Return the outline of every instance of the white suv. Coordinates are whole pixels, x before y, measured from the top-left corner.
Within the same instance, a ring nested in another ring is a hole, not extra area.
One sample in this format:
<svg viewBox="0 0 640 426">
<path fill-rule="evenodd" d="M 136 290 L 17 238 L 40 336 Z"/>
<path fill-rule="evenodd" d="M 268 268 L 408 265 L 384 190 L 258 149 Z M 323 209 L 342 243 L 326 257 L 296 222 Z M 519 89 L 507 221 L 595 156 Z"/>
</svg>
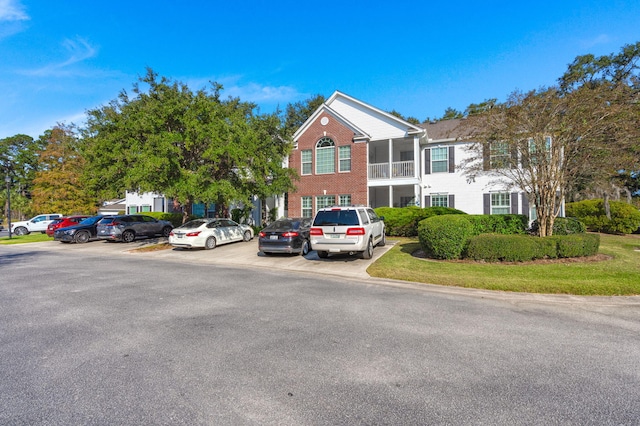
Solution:
<svg viewBox="0 0 640 426">
<path fill-rule="evenodd" d="M 45 233 L 49 224 L 54 220 L 62 217 L 62 214 L 43 214 L 34 217 L 28 221 L 12 222 L 11 225 L 11 230 L 13 234 L 18 235 L 27 235 L 32 232 L 38 232 Z"/>
<path fill-rule="evenodd" d="M 342 207 L 344 206 L 321 208 L 317 213 L 310 230 L 311 249 L 316 251 L 320 258 L 325 258 L 331 253 L 361 253 L 362 258 L 369 259 L 373 256 L 374 246 L 384 246 L 386 242 L 383 217 L 378 217 L 372 208 L 358 206 Z"/>
</svg>

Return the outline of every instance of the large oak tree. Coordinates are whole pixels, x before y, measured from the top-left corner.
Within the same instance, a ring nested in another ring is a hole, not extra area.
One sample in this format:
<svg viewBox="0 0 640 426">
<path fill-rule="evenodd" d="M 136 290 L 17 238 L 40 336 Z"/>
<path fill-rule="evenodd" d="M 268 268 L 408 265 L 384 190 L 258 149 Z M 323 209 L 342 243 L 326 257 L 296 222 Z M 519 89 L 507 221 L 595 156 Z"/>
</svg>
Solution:
<svg viewBox="0 0 640 426">
<path fill-rule="evenodd" d="M 83 153 L 87 161 L 85 178 L 89 187 L 105 198 L 119 195 L 125 190 L 159 192 L 187 207 L 184 211 L 186 217 L 189 205 L 195 202 L 215 203 L 218 209 L 227 208 L 233 201 L 249 204 L 254 195 L 264 198 L 268 195 L 283 193 L 291 188 L 292 171 L 282 167 L 283 159 L 290 153 L 291 145 L 281 134 L 280 119 L 274 114 L 258 115 L 254 104 L 243 102 L 236 98 L 221 99 L 222 86 L 212 82 L 210 89 L 193 91 L 185 84 L 162 77 L 148 68 L 147 74 L 134 85 L 132 97 L 124 91 L 109 104 L 89 111 L 83 149 Z"/>
</svg>

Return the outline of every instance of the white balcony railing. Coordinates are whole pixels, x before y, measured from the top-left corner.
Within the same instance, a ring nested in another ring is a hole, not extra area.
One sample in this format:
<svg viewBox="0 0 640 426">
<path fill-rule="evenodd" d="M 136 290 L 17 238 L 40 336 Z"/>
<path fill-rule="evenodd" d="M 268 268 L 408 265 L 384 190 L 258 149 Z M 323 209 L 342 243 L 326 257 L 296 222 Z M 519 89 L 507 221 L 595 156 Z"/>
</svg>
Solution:
<svg viewBox="0 0 640 426">
<path fill-rule="evenodd" d="M 369 179 L 381 179 L 414 177 L 415 164 L 414 161 L 402 161 L 400 162 L 386 163 L 369 164 Z M 391 173 L 389 172 L 391 167 Z"/>
</svg>

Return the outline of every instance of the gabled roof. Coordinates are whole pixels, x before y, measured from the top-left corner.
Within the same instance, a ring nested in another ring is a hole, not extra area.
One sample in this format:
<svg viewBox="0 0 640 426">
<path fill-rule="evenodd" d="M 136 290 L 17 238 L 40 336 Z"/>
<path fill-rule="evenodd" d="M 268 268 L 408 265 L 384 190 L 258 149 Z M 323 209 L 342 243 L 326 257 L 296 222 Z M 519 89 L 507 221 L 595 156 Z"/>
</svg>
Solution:
<svg viewBox="0 0 640 426">
<path fill-rule="evenodd" d="M 330 113 L 354 130 L 355 138 L 377 140 L 403 137 L 411 135 L 424 135 L 426 131 L 422 127 L 415 125 L 336 90 L 309 118 L 294 134 L 294 140 L 306 131 L 322 111 L 326 111 Z"/>
<path fill-rule="evenodd" d="M 325 102 L 314 111 L 314 112 L 294 134 L 293 137 L 294 141 L 298 139 L 301 134 L 303 134 L 316 119 L 320 115 L 324 112 L 328 113 L 354 132 L 354 139 L 369 140 L 370 136 L 347 119 L 331 108 Z"/>
</svg>

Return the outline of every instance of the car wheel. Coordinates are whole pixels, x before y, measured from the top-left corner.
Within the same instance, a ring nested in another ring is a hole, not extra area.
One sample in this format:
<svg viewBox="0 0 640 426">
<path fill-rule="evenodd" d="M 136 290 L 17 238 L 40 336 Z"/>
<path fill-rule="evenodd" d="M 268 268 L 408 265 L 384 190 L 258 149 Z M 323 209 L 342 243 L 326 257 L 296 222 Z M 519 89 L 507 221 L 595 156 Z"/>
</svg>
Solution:
<svg viewBox="0 0 640 426">
<path fill-rule="evenodd" d="M 162 236 L 166 238 L 168 238 L 170 233 L 171 233 L 172 229 L 171 227 L 167 226 L 162 229 Z"/>
<path fill-rule="evenodd" d="M 362 252 L 362 258 L 365 259 L 371 259 L 373 255 L 373 250 L 374 248 L 372 239 L 369 239 L 367 246 L 364 252 Z"/>
<path fill-rule="evenodd" d="M 13 233 L 18 236 L 26 235 L 30 234 L 29 233 L 26 227 L 17 227 L 14 231 Z"/>
<path fill-rule="evenodd" d="M 381 247 L 386 245 L 386 234 L 385 236 L 384 232 L 381 240 L 377 245 Z"/>
<path fill-rule="evenodd" d="M 133 231 L 129 230 L 122 232 L 122 241 L 126 243 L 130 243 L 134 241 L 135 237 L 135 233 Z"/>
<path fill-rule="evenodd" d="M 304 256 L 308 254 L 310 250 L 309 249 L 309 243 L 307 239 L 303 240 L 301 251 L 301 255 Z"/>
<path fill-rule="evenodd" d="M 75 242 L 78 243 L 86 243 L 89 241 L 90 237 L 89 233 L 84 231 L 77 233 L 75 237 Z"/>
<path fill-rule="evenodd" d="M 246 230 L 243 235 L 243 239 L 246 243 L 247 242 L 251 240 L 251 232 L 247 230 L 247 232 Z"/>
<path fill-rule="evenodd" d="M 317 251 L 318 256 L 319 258 L 323 258 L 323 259 L 328 257 L 328 252 L 326 251 Z"/>
<path fill-rule="evenodd" d="M 211 236 L 207 238 L 207 239 L 205 242 L 205 249 L 210 250 L 215 248 L 217 244 L 215 237 Z"/>
</svg>

